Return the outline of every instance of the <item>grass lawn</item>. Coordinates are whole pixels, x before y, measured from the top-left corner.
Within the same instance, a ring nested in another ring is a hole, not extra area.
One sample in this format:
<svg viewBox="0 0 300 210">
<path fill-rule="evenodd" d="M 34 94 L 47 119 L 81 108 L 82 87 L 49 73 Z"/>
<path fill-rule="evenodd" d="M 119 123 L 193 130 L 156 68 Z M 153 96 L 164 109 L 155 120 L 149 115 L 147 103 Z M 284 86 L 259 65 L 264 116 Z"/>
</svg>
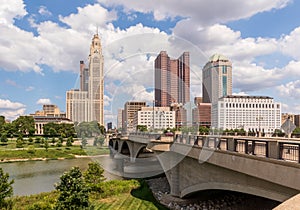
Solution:
<svg viewBox="0 0 300 210">
<path fill-rule="evenodd" d="M 0 162 L 2 161 L 16 159 L 24 159 L 45 158 L 49 159 L 68 158 L 74 158 L 76 154 L 77 155 L 98 155 L 109 154 L 109 149 L 105 147 L 101 148 L 97 148 L 97 147 L 81 149 L 81 147 L 80 146 L 62 147 L 58 147 L 50 146 L 47 152 L 45 148 L 40 148 L 40 147 L 32 149 L 28 148 L 29 147 L 24 148 L 14 149 L 3 149 L 3 147 L 0 151 Z"/>
<path fill-rule="evenodd" d="M 102 187 L 103 193 L 94 193 L 90 194 L 90 202 L 95 210 L 137 210 L 135 209 L 144 210 L 168 210 L 164 206 L 160 205 L 154 198 L 152 194 L 145 181 L 141 180 L 140 181 L 134 180 L 114 180 L 110 181 L 104 182 Z M 13 210 L 45 209 L 53 209 L 55 203 L 58 196 L 57 192 L 53 191 L 48 193 L 42 193 L 37 195 L 27 196 L 20 196 L 12 198 L 11 201 L 13 204 Z"/>
</svg>

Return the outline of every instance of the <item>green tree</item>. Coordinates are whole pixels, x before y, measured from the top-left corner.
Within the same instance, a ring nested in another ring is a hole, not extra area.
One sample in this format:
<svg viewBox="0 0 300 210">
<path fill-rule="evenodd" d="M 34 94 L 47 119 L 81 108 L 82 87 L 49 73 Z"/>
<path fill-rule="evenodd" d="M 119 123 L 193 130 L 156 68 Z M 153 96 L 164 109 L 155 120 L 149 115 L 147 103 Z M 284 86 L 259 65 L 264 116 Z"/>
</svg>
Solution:
<svg viewBox="0 0 300 210">
<path fill-rule="evenodd" d="M 137 125 L 136 129 L 141 132 L 146 132 L 147 130 L 147 125 Z"/>
<path fill-rule="evenodd" d="M 48 151 L 49 145 L 48 140 L 46 138 L 44 141 L 44 147 L 46 151 Z"/>
<path fill-rule="evenodd" d="M 71 137 L 70 136 L 67 140 L 66 145 L 67 147 L 71 147 L 72 146 L 72 142 L 73 138 Z"/>
<path fill-rule="evenodd" d="M 5 208 L 7 207 L 7 203 L 5 199 L 13 195 L 13 189 L 12 185 L 14 182 L 14 180 L 10 180 L 9 182 L 9 174 L 4 172 L 2 168 L 0 168 L 0 209 Z"/>
<path fill-rule="evenodd" d="M 90 162 L 88 165 L 88 169 L 85 171 L 83 175 L 84 179 L 85 182 L 90 189 L 90 190 L 95 191 L 101 192 L 101 190 L 100 183 L 104 181 L 105 179 L 104 174 L 103 176 L 104 170 L 98 163 L 94 162 Z"/>
<path fill-rule="evenodd" d="M 74 167 L 69 171 L 64 173 L 60 178 L 60 183 L 57 184 L 56 189 L 59 193 L 59 196 L 56 204 L 55 209 L 60 210 L 74 210 L 87 209 L 89 206 L 89 196 L 88 192 L 89 192 L 88 188 L 85 184 L 80 170 L 78 167 Z"/>
<path fill-rule="evenodd" d="M 12 122 L 14 129 L 15 127 L 15 131 L 14 135 L 18 136 L 19 135 L 31 136 L 33 135 L 35 131 L 35 127 L 34 120 L 32 116 L 21 116 Z"/>
<path fill-rule="evenodd" d="M 2 139 L 0 139 L 2 143 L 6 143 L 8 140 L 6 133 L 2 133 L 1 138 Z"/>
</svg>

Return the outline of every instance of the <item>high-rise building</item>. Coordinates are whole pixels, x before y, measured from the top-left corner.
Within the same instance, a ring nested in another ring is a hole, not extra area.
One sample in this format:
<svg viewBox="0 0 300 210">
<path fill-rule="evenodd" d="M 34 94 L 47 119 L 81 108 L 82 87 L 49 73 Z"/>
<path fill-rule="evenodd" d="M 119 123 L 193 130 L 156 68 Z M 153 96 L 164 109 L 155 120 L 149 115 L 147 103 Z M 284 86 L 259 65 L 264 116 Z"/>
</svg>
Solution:
<svg viewBox="0 0 300 210">
<path fill-rule="evenodd" d="M 76 89 L 67 91 L 66 96 L 66 103 L 67 117 L 74 122 L 93 121 L 97 121 L 100 125 L 104 125 L 104 103 L 103 99 L 104 93 L 104 82 L 103 69 L 104 61 L 103 57 L 102 52 L 101 42 L 98 34 L 94 34 L 90 48 L 90 52 L 88 60 L 89 62 L 89 66 L 90 67 L 86 68 L 84 62 L 80 60 L 80 90 Z"/>
<path fill-rule="evenodd" d="M 169 106 L 173 103 L 179 103 L 184 104 L 190 101 L 190 71 L 189 52 L 185 52 L 177 59 L 171 59 L 168 55 L 166 51 L 161 51 L 155 60 L 155 69 L 154 73 L 155 83 L 155 106 L 160 106 L 164 107 Z"/>
<path fill-rule="evenodd" d="M 146 102 L 132 101 L 128 101 L 130 102 L 126 102 L 124 106 L 124 111 L 123 126 L 123 130 L 128 131 L 133 131 L 134 129 L 133 125 L 134 117 L 136 112 L 141 110 L 141 108 L 146 106 Z"/>
<path fill-rule="evenodd" d="M 123 111 L 125 110 L 122 109 L 118 109 L 117 122 L 117 129 L 123 128 L 122 127 L 123 115 Z"/>
<path fill-rule="evenodd" d="M 213 103 L 218 101 L 218 99 L 227 95 L 231 95 L 232 93 L 232 64 L 225 56 L 218 54 L 214 54 L 216 55 L 211 56 L 209 60 L 206 64 L 203 69 L 202 76 L 203 85 L 202 89 L 203 95 L 203 103 Z"/>
</svg>

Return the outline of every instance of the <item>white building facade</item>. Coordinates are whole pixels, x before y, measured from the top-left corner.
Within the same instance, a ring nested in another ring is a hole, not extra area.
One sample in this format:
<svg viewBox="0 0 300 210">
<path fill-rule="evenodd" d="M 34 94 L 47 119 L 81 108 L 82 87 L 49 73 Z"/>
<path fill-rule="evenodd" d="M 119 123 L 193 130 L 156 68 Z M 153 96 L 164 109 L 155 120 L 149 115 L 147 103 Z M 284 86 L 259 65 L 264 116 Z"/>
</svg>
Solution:
<svg viewBox="0 0 300 210">
<path fill-rule="evenodd" d="M 263 132 L 267 134 L 273 133 L 276 129 L 280 129 L 281 125 L 281 103 L 274 102 L 273 98 L 265 96 L 231 96 L 226 96 L 219 99 L 218 102 L 212 105 L 212 110 L 213 116 L 212 123 L 212 127 L 225 130 L 226 129 L 240 129 L 242 128 L 246 131 L 252 131 L 256 132 L 259 131 Z"/>
<path fill-rule="evenodd" d="M 147 126 L 147 129 L 160 129 L 175 128 L 175 120 L 176 122 L 175 115 L 175 111 L 171 111 L 169 107 L 142 107 L 140 111 L 136 112 L 133 123 L 134 128 L 138 127 L 136 126 L 138 125 L 142 125 Z"/>
</svg>

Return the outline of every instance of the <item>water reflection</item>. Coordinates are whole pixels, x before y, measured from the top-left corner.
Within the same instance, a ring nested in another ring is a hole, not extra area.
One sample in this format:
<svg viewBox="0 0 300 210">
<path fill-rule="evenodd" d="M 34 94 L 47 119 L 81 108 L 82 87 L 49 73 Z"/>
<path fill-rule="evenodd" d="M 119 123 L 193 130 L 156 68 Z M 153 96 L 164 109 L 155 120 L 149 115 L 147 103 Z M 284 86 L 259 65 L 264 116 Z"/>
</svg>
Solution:
<svg viewBox="0 0 300 210">
<path fill-rule="evenodd" d="M 5 172 L 9 173 L 11 179 L 15 179 L 15 183 L 13 185 L 14 191 L 14 195 L 27 195 L 50 191 L 55 189 L 54 186 L 55 183 L 59 182 L 59 177 L 66 171 L 70 170 L 72 167 L 77 166 L 83 170 L 87 169 L 89 162 L 97 160 L 97 162 L 109 169 L 112 164 L 115 161 L 108 156 L 101 156 L 93 159 L 89 158 L 68 159 L 62 160 L 33 161 L 22 162 L 6 163 L 1 163 L 0 166 Z M 105 170 L 104 175 L 107 180 L 116 179 L 121 179 L 121 177 L 117 176 L 118 173 L 112 173 L 112 174 Z M 112 172 L 114 170 L 109 170 Z"/>
</svg>

